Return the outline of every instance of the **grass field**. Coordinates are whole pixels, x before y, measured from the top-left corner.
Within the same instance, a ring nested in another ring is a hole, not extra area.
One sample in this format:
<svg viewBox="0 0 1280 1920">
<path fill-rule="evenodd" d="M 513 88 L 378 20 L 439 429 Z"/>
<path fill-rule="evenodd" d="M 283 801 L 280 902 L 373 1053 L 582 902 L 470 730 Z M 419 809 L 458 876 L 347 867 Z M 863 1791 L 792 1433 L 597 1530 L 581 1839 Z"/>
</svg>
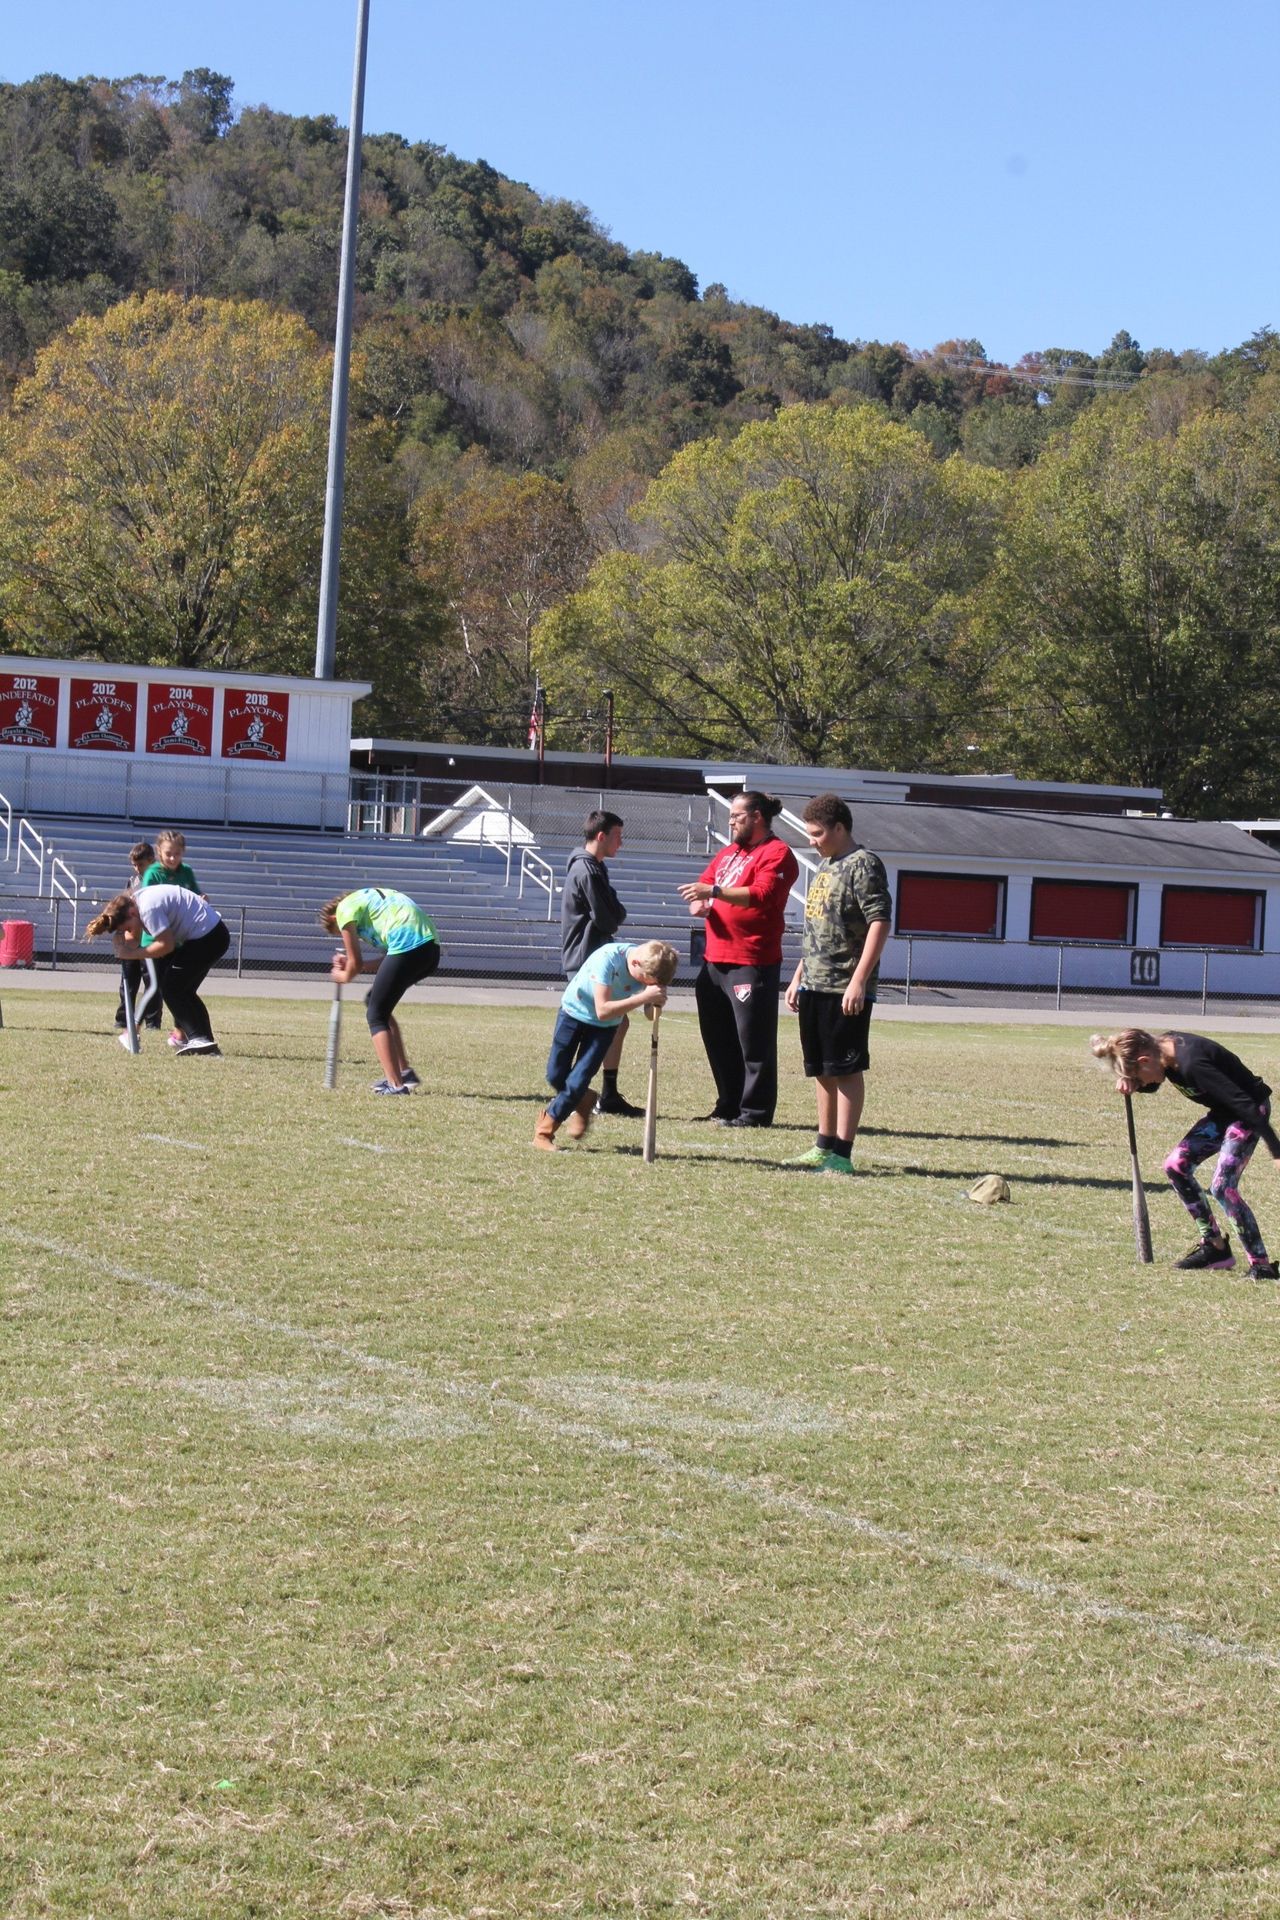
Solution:
<svg viewBox="0 0 1280 1920">
<path fill-rule="evenodd" d="M 810 1141 L 811 1109 L 786 1022 L 782 1126 L 734 1137 L 692 1122 L 711 1102 L 692 1017 L 665 1018 L 660 1162 L 640 1163 L 638 1123 L 601 1122 L 582 1146 L 551 1157 L 530 1150 L 550 1016 L 410 1006 L 404 1024 L 427 1095 L 377 1101 L 364 1023 L 348 1008 L 339 1091 L 321 1091 L 327 1005 L 216 1000 L 224 1060 L 127 1059 L 106 1028 L 110 995 L 7 995 L 0 1055 L 4 1124 L 3 1662 L 0 1914 L 36 1916 L 788 1916 L 1263 1916 L 1280 1912 L 1278 1294 L 1231 1275 L 1171 1275 L 1190 1233 L 1158 1170 L 1191 1110 L 1169 1090 L 1138 1110 L 1159 1264 L 1135 1265 L 1122 1112 L 1075 1030 L 881 1025 L 855 1181 L 780 1169 Z M 1246 1188 L 1280 1244 L 1280 1182 L 1264 1155 Z M 1010 1178 L 1012 1206 L 972 1207 L 964 1189 L 987 1170 Z M 1280 1086 L 1280 1038 L 1248 1036 L 1236 1048 Z M 634 1033 L 623 1089 L 640 1098 L 644 1034 Z"/>
</svg>

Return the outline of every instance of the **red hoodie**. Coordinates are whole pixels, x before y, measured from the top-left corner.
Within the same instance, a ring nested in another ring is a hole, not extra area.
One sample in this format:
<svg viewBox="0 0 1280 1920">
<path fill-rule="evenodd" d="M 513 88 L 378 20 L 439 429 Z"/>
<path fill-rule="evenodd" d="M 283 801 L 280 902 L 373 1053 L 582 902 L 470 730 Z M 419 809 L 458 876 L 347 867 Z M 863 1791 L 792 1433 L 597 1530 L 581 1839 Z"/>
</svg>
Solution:
<svg viewBox="0 0 1280 1920">
<path fill-rule="evenodd" d="M 722 964 L 762 966 L 781 963 L 785 907 L 799 874 L 798 862 L 787 844 L 773 835 L 746 849 L 733 844 L 720 851 L 700 874 L 698 879 L 725 887 L 749 887 L 751 897 L 748 905 L 736 905 L 720 900 L 710 901 L 706 919 L 706 960 Z"/>
</svg>

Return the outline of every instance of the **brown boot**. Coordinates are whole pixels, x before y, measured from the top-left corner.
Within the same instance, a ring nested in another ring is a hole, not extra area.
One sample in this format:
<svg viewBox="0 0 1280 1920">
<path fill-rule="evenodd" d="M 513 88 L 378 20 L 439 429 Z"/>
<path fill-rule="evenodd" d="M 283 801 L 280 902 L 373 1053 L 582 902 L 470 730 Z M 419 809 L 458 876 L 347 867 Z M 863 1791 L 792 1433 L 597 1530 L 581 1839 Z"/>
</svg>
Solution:
<svg viewBox="0 0 1280 1920">
<path fill-rule="evenodd" d="M 565 1129 L 567 1136 L 576 1140 L 582 1138 L 588 1130 L 597 1101 L 597 1094 L 590 1089 L 583 1094 L 566 1120 Z"/>
<path fill-rule="evenodd" d="M 549 1151 L 558 1151 L 554 1137 L 560 1123 L 554 1119 L 547 1109 L 540 1114 L 536 1123 L 532 1144 L 537 1148 Z"/>
</svg>

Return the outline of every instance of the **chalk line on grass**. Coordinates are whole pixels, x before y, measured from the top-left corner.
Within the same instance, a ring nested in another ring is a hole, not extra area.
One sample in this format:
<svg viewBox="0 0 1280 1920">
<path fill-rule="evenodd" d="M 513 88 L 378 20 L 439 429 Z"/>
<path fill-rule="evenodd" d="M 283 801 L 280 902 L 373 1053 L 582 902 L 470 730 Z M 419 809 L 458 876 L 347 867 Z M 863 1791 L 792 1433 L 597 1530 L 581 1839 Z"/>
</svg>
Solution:
<svg viewBox="0 0 1280 1920">
<path fill-rule="evenodd" d="M 894 1554 L 963 1574 L 1041 1602 L 1062 1615 L 1090 1623 L 1116 1625 L 1190 1653 L 1280 1672 L 1280 1649 L 1224 1639 L 1145 1610 L 1091 1598 L 1063 1584 L 1026 1573 L 978 1553 L 874 1522 L 853 1510 L 813 1499 L 794 1489 L 677 1457 L 663 1448 L 584 1422 L 556 1418 L 525 1401 L 471 1383 L 434 1377 L 415 1365 L 371 1354 L 332 1337 L 253 1312 L 198 1285 L 183 1286 L 98 1257 L 94 1254 L 0 1222 L 0 1239 L 62 1258 L 94 1273 L 114 1278 L 185 1307 L 202 1309 L 238 1325 L 286 1339 L 317 1352 L 336 1356 L 363 1371 L 412 1382 L 428 1394 L 469 1403 L 491 1413 L 503 1413 L 555 1440 L 576 1443 L 616 1457 L 626 1457 L 763 1508 L 859 1538 Z"/>
<path fill-rule="evenodd" d="M 443 1440 L 481 1432 L 481 1424 L 459 1408 L 437 1406 L 421 1399 L 401 1399 L 355 1394 L 339 1380 L 314 1379 L 305 1384 L 284 1376 L 257 1376 L 243 1379 L 207 1378 L 171 1380 L 168 1384 L 222 1411 L 245 1417 L 256 1424 L 307 1437 L 356 1441 Z"/>
<path fill-rule="evenodd" d="M 207 1153 L 207 1148 L 199 1143 L 194 1143 L 157 1133 L 143 1133 L 139 1137 L 143 1140 L 199 1154 Z"/>
<path fill-rule="evenodd" d="M 384 1154 L 396 1151 L 396 1150 L 380 1144 L 370 1143 L 352 1138 L 340 1138 L 338 1144 L 351 1148 L 367 1151 L 376 1154 Z"/>
<path fill-rule="evenodd" d="M 651 1381 L 589 1372 L 540 1378 L 530 1386 L 581 1413 L 596 1415 L 616 1425 L 654 1427 L 707 1438 L 828 1435 L 839 1430 L 840 1422 L 825 1408 L 805 1399 L 727 1386 L 717 1382 Z"/>
</svg>

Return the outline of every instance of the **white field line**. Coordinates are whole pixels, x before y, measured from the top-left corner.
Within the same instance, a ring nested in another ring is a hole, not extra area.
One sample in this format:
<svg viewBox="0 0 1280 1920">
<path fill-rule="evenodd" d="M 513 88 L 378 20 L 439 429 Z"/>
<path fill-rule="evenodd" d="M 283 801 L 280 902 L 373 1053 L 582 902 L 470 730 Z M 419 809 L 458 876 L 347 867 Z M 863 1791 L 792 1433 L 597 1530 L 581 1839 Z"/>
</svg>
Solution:
<svg viewBox="0 0 1280 1920">
<path fill-rule="evenodd" d="M 209 1150 L 200 1144 L 182 1140 L 156 1133 L 143 1133 L 139 1137 L 143 1140 L 199 1154 L 204 1154 Z"/>
<path fill-rule="evenodd" d="M 351 1148 L 367 1151 L 376 1154 L 385 1154 L 397 1150 L 383 1145 L 370 1143 L 352 1138 L 340 1138 L 338 1144 Z"/>
<path fill-rule="evenodd" d="M 411 1381 L 431 1395 L 466 1401 L 506 1414 L 552 1438 L 616 1456 L 626 1456 L 767 1510 L 787 1514 L 867 1541 L 894 1554 L 961 1573 L 1039 1601 L 1063 1615 L 1087 1622 L 1116 1625 L 1190 1653 L 1280 1671 L 1280 1649 L 1227 1640 L 1144 1610 L 1092 1598 L 1058 1582 L 1029 1575 L 983 1555 L 873 1522 L 855 1511 L 812 1499 L 797 1491 L 681 1459 L 662 1448 L 584 1422 L 559 1419 L 530 1404 L 472 1384 L 434 1377 L 412 1364 L 386 1359 L 289 1323 L 254 1313 L 199 1286 L 182 1286 L 100 1258 L 94 1254 L 0 1222 L 0 1237 L 20 1246 L 53 1254 L 93 1273 L 114 1278 L 185 1307 L 202 1309 L 233 1323 L 289 1340 L 313 1351 L 336 1356 L 365 1371 Z"/>
</svg>

